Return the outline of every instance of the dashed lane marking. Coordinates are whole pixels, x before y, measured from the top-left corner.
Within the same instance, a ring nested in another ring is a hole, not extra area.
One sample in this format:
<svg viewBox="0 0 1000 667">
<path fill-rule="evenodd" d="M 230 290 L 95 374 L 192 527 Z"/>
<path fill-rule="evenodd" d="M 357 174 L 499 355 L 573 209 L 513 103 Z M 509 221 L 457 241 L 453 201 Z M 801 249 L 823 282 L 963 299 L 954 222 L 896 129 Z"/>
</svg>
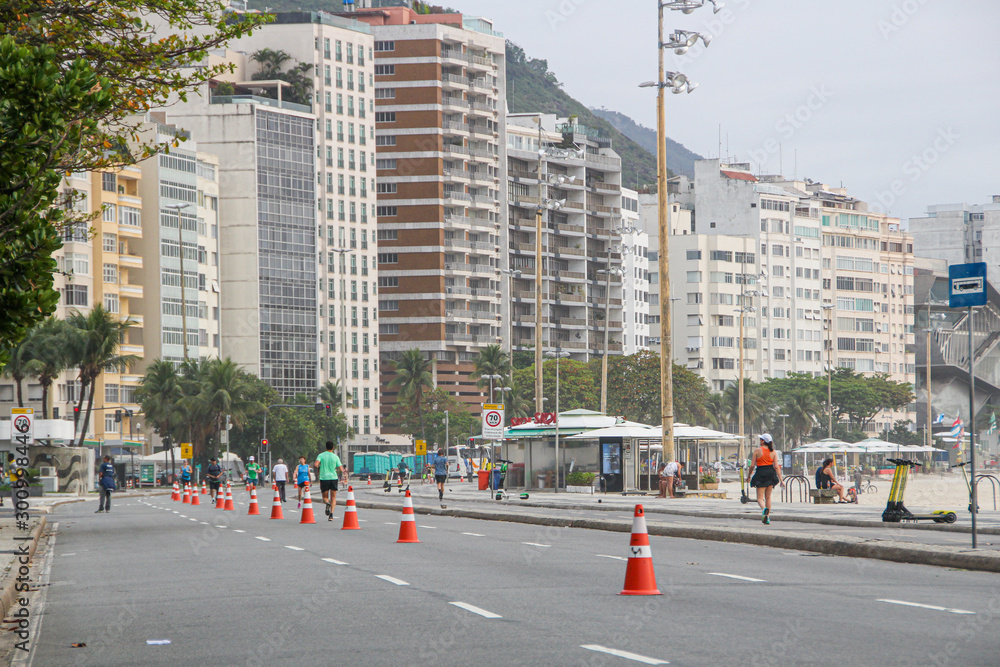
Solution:
<svg viewBox="0 0 1000 667">
<path fill-rule="evenodd" d="M 545 548 L 549 548 L 552 546 L 548 544 L 533 543 L 529 542 L 522 542 L 523 545 L 534 546 L 534 547 Z"/>
<path fill-rule="evenodd" d="M 348 563 L 331 558 L 322 558 L 323 561 L 337 565 L 348 565 Z"/>
<path fill-rule="evenodd" d="M 240 533 L 244 533 L 247 531 L 240 529 L 234 529 L 233 532 Z"/>
<path fill-rule="evenodd" d="M 765 580 L 743 576 L 730 574 L 713 572 L 709 572 L 708 575 L 717 576 L 739 580 L 743 581 L 754 582 L 766 582 Z"/>
<path fill-rule="evenodd" d="M 592 651 L 599 652 L 650 665 L 662 665 L 669 664 L 669 662 L 655 658 L 653 658 L 630 652 L 606 647 L 598 645 L 581 645 L 581 648 Z"/>
<path fill-rule="evenodd" d="M 489 619 L 498 618 L 502 618 L 502 616 L 467 603 L 458 601 L 451 601 L 449 604 Z"/>
<path fill-rule="evenodd" d="M 255 539 L 262 541 L 268 542 L 272 539 L 261 536 L 255 536 Z"/>
<path fill-rule="evenodd" d="M 484 537 L 485 535 L 484 534 L 480 534 L 468 532 L 463 532 L 462 535 L 473 536 L 480 537 Z"/>
<path fill-rule="evenodd" d="M 304 551 L 304 548 L 298 547 L 297 546 L 285 545 L 285 548 L 288 549 L 296 551 Z"/>
<path fill-rule="evenodd" d="M 622 561 L 627 561 L 628 559 L 624 557 L 610 555 L 600 554 L 595 555 L 598 557 L 617 560 Z"/>
<path fill-rule="evenodd" d="M 977 612 L 965 610 L 918 603 L 891 599 L 877 599 L 877 601 L 887 603 L 920 608 L 957 614 L 973 615 Z"/>
<path fill-rule="evenodd" d="M 378 578 L 398 586 L 408 586 L 409 584 L 408 582 L 392 577 L 388 575 L 374 575 Z"/>
</svg>

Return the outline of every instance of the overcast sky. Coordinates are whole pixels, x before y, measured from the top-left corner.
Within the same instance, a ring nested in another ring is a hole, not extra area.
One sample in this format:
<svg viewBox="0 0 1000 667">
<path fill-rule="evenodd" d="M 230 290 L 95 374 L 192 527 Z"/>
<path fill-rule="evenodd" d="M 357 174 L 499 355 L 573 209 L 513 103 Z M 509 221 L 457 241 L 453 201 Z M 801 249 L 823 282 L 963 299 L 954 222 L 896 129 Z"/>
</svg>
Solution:
<svg viewBox="0 0 1000 667">
<path fill-rule="evenodd" d="M 668 51 L 667 70 L 681 71 L 701 85 L 692 95 L 667 95 L 667 134 L 702 156 L 718 157 L 720 124 L 723 156 L 753 163 L 754 171 L 810 178 L 838 187 L 842 182 L 851 194 L 903 218 L 922 216 L 929 204 L 988 202 L 1000 189 L 1000 7 L 994 0 L 728 0 L 717 15 L 707 6 L 689 15 L 667 11 L 664 30 L 682 28 L 712 34 L 712 46 L 679 57 Z M 622 0 L 617 3 L 595 0 L 455 0 L 451 5 L 466 13 L 495 19 L 497 29 L 536 58 L 547 59 L 566 91 L 588 106 L 602 106 L 625 113 L 646 127 L 655 127 L 655 90 L 637 88 L 638 83 L 656 78 L 656 0 Z"/>
</svg>

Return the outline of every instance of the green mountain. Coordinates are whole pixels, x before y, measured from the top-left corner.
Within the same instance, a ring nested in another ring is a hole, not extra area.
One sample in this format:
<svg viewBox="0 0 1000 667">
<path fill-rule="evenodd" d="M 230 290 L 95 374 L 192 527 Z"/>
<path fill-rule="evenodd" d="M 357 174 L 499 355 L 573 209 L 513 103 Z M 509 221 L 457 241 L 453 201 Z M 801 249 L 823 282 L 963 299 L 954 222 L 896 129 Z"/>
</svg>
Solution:
<svg viewBox="0 0 1000 667">
<path fill-rule="evenodd" d="M 655 155 L 657 143 L 655 130 L 638 124 L 629 117 L 619 112 L 603 108 L 593 108 L 593 113 L 608 121 L 623 134 L 636 142 L 650 153 Z M 681 144 L 667 137 L 666 142 L 668 168 L 675 172 L 683 174 L 693 178 L 694 172 L 694 161 L 703 157 L 689 150 Z"/>
</svg>

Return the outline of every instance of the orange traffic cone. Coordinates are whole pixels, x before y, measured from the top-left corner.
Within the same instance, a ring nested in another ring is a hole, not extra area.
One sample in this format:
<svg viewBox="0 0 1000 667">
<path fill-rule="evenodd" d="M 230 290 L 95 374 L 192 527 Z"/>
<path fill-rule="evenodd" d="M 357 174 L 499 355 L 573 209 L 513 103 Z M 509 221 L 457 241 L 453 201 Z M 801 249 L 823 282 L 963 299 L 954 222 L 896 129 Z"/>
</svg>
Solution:
<svg viewBox="0 0 1000 667">
<path fill-rule="evenodd" d="M 408 489 L 405 494 L 404 504 L 397 543 L 418 543 L 419 541 L 417 534 L 415 519 L 411 495 Z"/>
<path fill-rule="evenodd" d="M 314 524 L 316 523 L 314 515 L 308 483 L 306 483 L 304 491 L 304 499 L 301 516 L 300 524 Z"/>
<path fill-rule="evenodd" d="M 276 487 L 274 491 L 274 496 L 270 518 L 271 519 L 284 519 L 280 495 Z"/>
<path fill-rule="evenodd" d="M 216 502 L 215 509 L 225 509 L 225 490 L 220 486 L 216 494 Z"/>
<path fill-rule="evenodd" d="M 180 501 L 181 497 L 178 483 L 175 481 L 173 485 L 173 490 L 171 496 L 171 501 Z"/>
<path fill-rule="evenodd" d="M 224 511 L 235 511 L 235 507 L 233 499 L 231 486 L 227 486 L 225 496 Z"/>
<path fill-rule="evenodd" d="M 260 515 L 258 500 L 256 492 L 256 487 L 252 487 L 251 491 L 249 507 L 247 515 Z"/>
<path fill-rule="evenodd" d="M 184 487 L 182 503 L 186 504 L 190 504 L 190 498 L 191 494 L 189 485 L 185 484 Z"/>
<path fill-rule="evenodd" d="M 625 595 L 662 595 L 656 586 L 655 577 L 645 518 L 642 505 L 636 505 L 630 543 L 624 588 L 620 594 Z"/>
<path fill-rule="evenodd" d="M 190 503 L 193 506 L 200 506 L 200 499 L 197 487 L 197 485 L 195 485 L 191 494 Z"/>
<path fill-rule="evenodd" d="M 356 505 L 353 490 L 353 486 L 349 486 L 347 492 L 347 497 L 343 525 L 341 530 L 361 530 L 357 516 Z"/>
<path fill-rule="evenodd" d="M 208 491 L 207 485 L 205 480 L 203 480 L 202 483 L 201 494 L 206 496 L 209 492 Z"/>
</svg>

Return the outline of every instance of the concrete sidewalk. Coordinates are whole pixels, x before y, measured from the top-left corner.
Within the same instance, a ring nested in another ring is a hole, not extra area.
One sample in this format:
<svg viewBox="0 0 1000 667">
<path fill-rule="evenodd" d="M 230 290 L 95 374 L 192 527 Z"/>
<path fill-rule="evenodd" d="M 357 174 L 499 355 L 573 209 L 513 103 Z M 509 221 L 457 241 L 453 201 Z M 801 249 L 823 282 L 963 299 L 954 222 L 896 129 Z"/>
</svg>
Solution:
<svg viewBox="0 0 1000 667">
<path fill-rule="evenodd" d="M 562 527 L 572 527 L 629 532 L 635 504 L 643 504 L 650 534 L 714 541 L 734 542 L 842 556 L 1000 572 L 1000 542 L 990 536 L 1000 534 L 1000 511 L 981 512 L 978 523 L 983 536 L 979 549 L 971 550 L 970 539 L 954 533 L 970 531 L 968 512 L 960 512 L 957 524 L 888 524 L 881 522 L 881 508 L 852 505 L 809 505 L 797 503 L 775 503 L 772 526 L 762 525 L 756 503 L 742 505 L 738 500 L 660 499 L 650 496 L 592 495 L 532 492 L 528 500 L 520 500 L 515 492 L 508 500 L 497 501 L 486 491 L 479 491 L 474 484 L 454 482 L 446 485 L 444 501 L 438 501 L 436 485 L 417 482 L 409 485 L 416 513 L 454 516 Z M 395 486 L 387 494 L 380 483 L 362 481 L 354 486 L 358 508 L 399 509 L 402 505 L 402 495 Z M 910 507 L 915 512 L 927 509 Z M 343 492 L 338 499 L 343 504 Z"/>
</svg>

